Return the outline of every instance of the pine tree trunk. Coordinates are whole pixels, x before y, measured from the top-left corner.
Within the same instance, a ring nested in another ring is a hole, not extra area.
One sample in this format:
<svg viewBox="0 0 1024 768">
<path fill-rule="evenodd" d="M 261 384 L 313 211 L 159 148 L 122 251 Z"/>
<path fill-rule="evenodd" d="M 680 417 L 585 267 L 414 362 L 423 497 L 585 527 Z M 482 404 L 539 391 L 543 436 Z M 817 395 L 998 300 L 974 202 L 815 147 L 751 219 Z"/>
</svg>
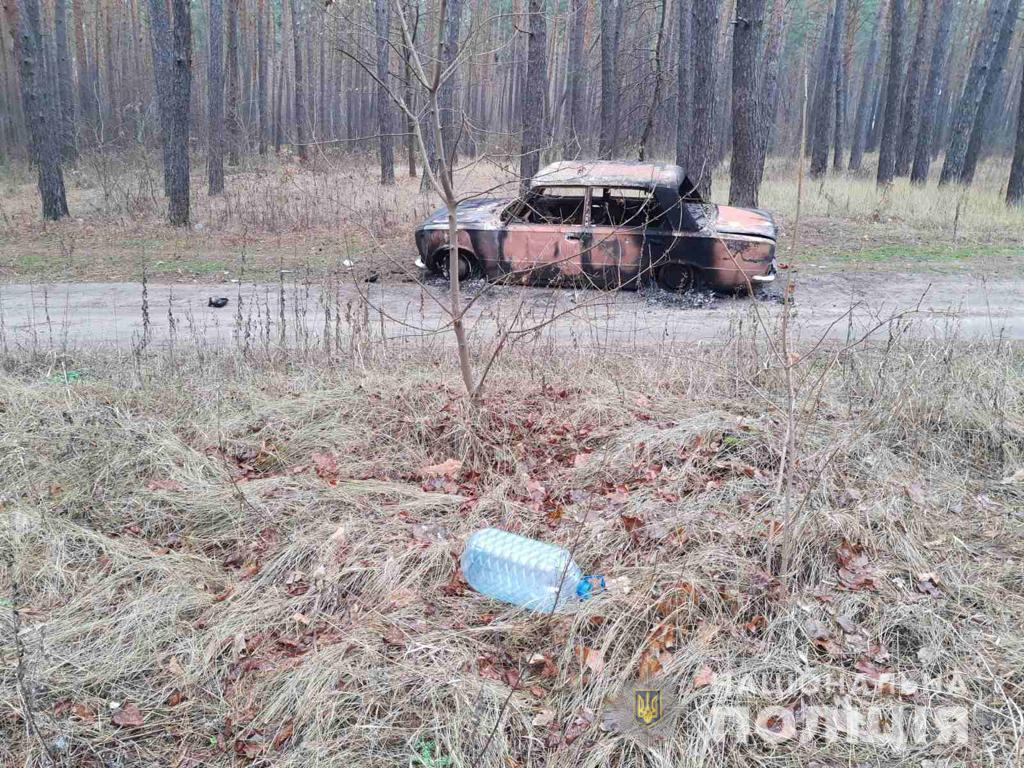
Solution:
<svg viewBox="0 0 1024 768">
<path fill-rule="evenodd" d="M 266 154 L 269 127 L 267 91 L 268 71 L 268 62 L 266 46 L 266 17 L 265 0 L 257 0 L 256 38 L 257 74 L 257 92 L 258 126 L 258 153 L 262 155 Z"/>
<path fill-rule="evenodd" d="M 60 116 L 58 133 L 62 156 L 65 160 L 73 160 L 77 155 L 74 131 L 75 114 L 70 55 L 68 44 L 66 21 L 66 0 L 54 0 L 54 30 L 56 50 L 57 77 L 59 88 Z"/>
<path fill-rule="evenodd" d="M 1008 205 L 1024 205 L 1024 66 L 1022 66 L 1020 95 L 1018 104 L 1015 147 L 1008 184 L 1006 200 Z"/>
<path fill-rule="evenodd" d="M 660 5 L 658 33 L 656 38 L 654 54 L 654 85 L 644 124 L 639 141 L 638 154 L 638 159 L 643 161 L 646 156 L 648 143 L 654 128 L 657 108 L 660 104 L 662 77 L 662 52 L 664 45 L 668 7 L 668 0 L 662 0 Z"/>
<path fill-rule="evenodd" d="M 6 8 L 14 36 L 15 54 L 19 62 L 21 97 L 29 134 L 30 154 L 37 168 L 43 219 L 56 220 L 69 215 L 60 156 L 56 103 L 52 93 L 52 80 L 47 78 L 43 60 L 45 54 L 39 0 L 20 0 L 19 5 L 9 4 Z"/>
<path fill-rule="evenodd" d="M 820 100 L 816 100 L 810 173 L 811 177 L 819 177 L 827 171 L 830 142 L 830 137 L 835 121 L 837 83 L 839 76 L 842 32 L 845 22 L 845 0 L 837 0 L 828 37 L 827 53 L 825 57 L 823 75 L 819 81 L 822 93 Z"/>
<path fill-rule="evenodd" d="M 416 163 L 416 150 L 415 127 L 412 117 L 405 112 L 405 137 L 408 171 L 409 178 L 415 178 L 417 174 Z M 411 57 L 411 52 L 407 45 L 402 45 L 403 65 L 405 80 L 405 93 L 404 97 L 407 105 L 411 111 L 415 113 L 415 94 L 413 86 L 413 75 Z M 417 36 L 419 23 L 418 4 L 410 33 L 411 40 L 415 43 Z"/>
<path fill-rule="evenodd" d="M 547 36 L 544 0 L 529 0 L 526 84 L 523 93 L 523 103 L 520 111 L 522 122 L 522 139 L 520 161 L 520 179 L 523 192 L 528 189 L 530 181 L 539 169 L 543 141 L 546 110 L 545 97 L 548 85 L 547 66 Z"/>
<path fill-rule="evenodd" d="M 79 119 L 92 124 L 95 120 L 95 114 L 93 108 L 92 83 L 90 62 L 88 57 L 86 40 L 85 36 L 83 4 L 86 0 L 72 0 L 72 13 L 74 32 L 78 98 L 78 111 Z"/>
<path fill-rule="evenodd" d="M 933 2 L 922 2 L 908 72 L 904 95 L 902 119 L 897 146 L 895 173 L 896 177 L 906 177 L 910 172 L 915 145 L 920 126 L 921 85 L 920 81 L 925 52 L 926 42 L 930 24 L 930 12 Z"/>
<path fill-rule="evenodd" d="M 737 0 L 732 57 L 732 145 L 729 200 L 730 204 L 746 207 L 756 207 L 758 200 L 757 146 L 762 114 L 760 109 L 757 64 L 764 19 L 765 0 Z"/>
<path fill-rule="evenodd" d="M 968 185 L 972 183 L 983 148 L 984 135 L 988 126 L 992 106 L 1001 81 L 1022 0 L 1011 0 L 1001 24 L 995 53 L 987 74 L 978 110 L 971 133 L 964 162 L 964 167 L 959 182 Z"/>
<path fill-rule="evenodd" d="M 942 4 L 938 11 L 937 25 L 931 53 L 929 71 L 921 106 L 921 112 L 914 153 L 911 180 L 913 184 L 923 184 L 927 182 L 932 156 L 933 136 L 935 129 L 938 95 L 948 45 L 953 13 L 953 0 L 942 0 Z"/>
<path fill-rule="evenodd" d="M 442 121 L 442 142 L 448 168 L 454 167 L 458 157 L 458 143 L 462 128 L 462 116 L 459 112 L 457 102 L 459 80 L 457 68 L 452 68 L 448 75 L 441 84 L 438 94 Z M 442 59 L 445 68 L 449 68 L 459 55 L 463 9 L 463 0 L 448 0 L 446 13 Z"/>
<path fill-rule="evenodd" d="M 298 158 L 302 163 L 308 160 L 307 134 L 307 119 L 305 89 L 305 83 L 303 75 L 302 38 L 299 4 L 301 0 L 290 0 L 291 12 L 292 41 L 294 65 L 294 104 L 295 142 Z"/>
<path fill-rule="evenodd" d="M 693 108 L 692 110 L 693 76 L 691 61 L 693 44 L 692 37 L 693 0 L 678 0 L 677 96 L 676 127 L 676 164 L 685 169 L 689 167 L 689 150 L 692 140 Z"/>
<path fill-rule="evenodd" d="M 239 0 L 227 0 L 226 33 L 226 86 L 226 118 L 228 162 L 231 166 L 238 166 L 240 161 L 241 125 L 239 110 L 239 56 L 238 52 L 239 38 Z"/>
<path fill-rule="evenodd" d="M 692 141 L 689 152 L 690 161 L 688 172 L 699 195 L 706 200 L 710 199 L 713 173 L 713 148 L 714 106 L 716 94 L 716 73 L 715 69 L 719 0 L 693 0 L 694 8 L 692 32 L 693 74 L 693 110 Z"/>
<path fill-rule="evenodd" d="M 981 106 L 988 71 L 992 64 L 998 44 L 1001 28 L 1010 0 L 990 0 L 981 29 L 981 33 L 962 94 L 954 114 L 950 135 L 950 142 L 945 157 L 939 181 L 939 186 L 962 180 L 971 132 Z"/>
<path fill-rule="evenodd" d="M 828 69 L 828 60 L 834 17 L 834 6 L 829 2 L 825 21 L 821 31 L 821 37 L 815 59 L 816 63 L 813 70 L 814 77 L 812 95 L 810 102 L 811 108 L 808 117 L 807 136 L 804 142 L 806 157 L 812 158 L 814 154 L 814 146 L 817 134 L 817 121 L 823 110 L 823 99 L 827 90 L 826 85 Z"/>
<path fill-rule="evenodd" d="M 395 183 L 391 111 L 391 99 L 386 84 L 388 80 L 390 47 L 389 42 L 390 18 L 388 0 L 375 0 L 374 5 L 376 29 L 376 74 L 378 79 L 376 93 L 377 128 L 379 141 L 379 155 L 382 185 L 389 186 Z"/>
<path fill-rule="evenodd" d="M 158 114 L 162 139 L 162 156 L 164 168 L 164 194 L 169 197 L 171 193 L 169 183 L 171 176 L 171 116 L 167 113 L 170 107 L 171 47 L 172 36 L 166 1 L 161 0 L 149 0 L 150 16 L 150 36 L 153 53 L 153 71 Z M 97 100 L 97 120 L 99 120 L 98 98 Z M 94 57 L 98 61 L 98 53 L 94 52 Z"/>
<path fill-rule="evenodd" d="M 618 118 L 615 108 L 618 87 L 617 32 L 618 4 L 623 0 L 601 0 L 601 46 L 600 59 L 601 81 L 601 120 L 599 142 L 599 155 L 603 158 L 609 158 L 614 154 L 615 123 Z"/>
<path fill-rule="evenodd" d="M 846 29 L 844 24 L 843 29 L 838 29 L 839 45 L 835 76 L 835 121 L 833 135 L 833 170 L 840 171 L 843 167 L 844 144 L 846 127 L 848 118 L 847 111 L 847 66 L 844 53 L 843 41 Z"/>
<path fill-rule="evenodd" d="M 169 85 L 167 90 L 170 101 L 166 112 L 170 120 L 170 130 L 166 133 L 170 146 L 167 187 L 169 195 L 168 217 L 171 224 L 179 226 L 189 225 L 190 203 L 189 191 L 190 171 L 188 146 L 189 139 L 191 96 L 191 21 L 189 0 L 171 0 L 172 20 L 172 35 L 170 48 Z M 161 3 L 165 0 L 151 0 L 155 3 Z"/>
<path fill-rule="evenodd" d="M 568 46 L 566 66 L 567 94 L 567 124 L 565 128 L 562 151 L 565 158 L 578 157 L 584 146 L 581 140 L 583 111 L 583 75 L 582 64 L 587 4 L 585 0 L 571 0 L 571 7 L 568 23 Z"/>
<path fill-rule="evenodd" d="M 884 124 L 882 131 L 876 182 L 880 186 L 889 185 L 892 181 L 895 169 L 897 135 L 899 128 L 899 99 L 901 90 L 902 70 L 902 43 L 905 9 L 905 0 L 891 0 L 890 15 L 888 79 L 886 91 Z"/>
<path fill-rule="evenodd" d="M 764 57 L 764 68 L 761 80 L 760 116 L 758 121 L 757 158 L 755 163 L 756 183 L 758 191 L 763 178 L 765 165 L 776 119 L 779 88 L 779 75 L 781 54 L 785 38 L 786 21 L 785 10 L 785 0 L 774 0 Z"/>
<path fill-rule="evenodd" d="M 218 195 L 224 191 L 224 80 L 223 57 L 223 0 L 210 0 L 208 27 L 209 36 L 207 81 L 208 99 L 208 156 L 207 163 L 209 196 Z"/>
</svg>

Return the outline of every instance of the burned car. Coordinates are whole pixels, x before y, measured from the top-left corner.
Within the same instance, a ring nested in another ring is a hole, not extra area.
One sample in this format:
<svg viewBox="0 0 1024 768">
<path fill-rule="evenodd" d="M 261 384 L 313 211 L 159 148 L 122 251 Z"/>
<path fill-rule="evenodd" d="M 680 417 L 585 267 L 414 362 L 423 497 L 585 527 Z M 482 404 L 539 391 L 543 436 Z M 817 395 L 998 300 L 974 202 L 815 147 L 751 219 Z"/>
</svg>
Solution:
<svg viewBox="0 0 1024 768">
<path fill-rule="evenodd" d="M 456 215 L 459 275 L 462 280 L 478 274 L 497 282 L 542 285 L 580 285 L 604 288 L 638 287 L 652 280 L 666 290 L 683 291 L 699 286 L 728 291 L 749 290 L 775 280 L 776 227 L 770 214 L 760 210 L 714 205 L 702 200 L 681 167 L 669 164 L 633 162 L 561 162 L 544 167 L 532 180 L 526 193 L 516 199 L 474 199 L 459 204 Z M 440 209 L 416 229 L 417 265 L 437 274 L 447 274 L 449 261 L 447 209 Z"/>
</svg>

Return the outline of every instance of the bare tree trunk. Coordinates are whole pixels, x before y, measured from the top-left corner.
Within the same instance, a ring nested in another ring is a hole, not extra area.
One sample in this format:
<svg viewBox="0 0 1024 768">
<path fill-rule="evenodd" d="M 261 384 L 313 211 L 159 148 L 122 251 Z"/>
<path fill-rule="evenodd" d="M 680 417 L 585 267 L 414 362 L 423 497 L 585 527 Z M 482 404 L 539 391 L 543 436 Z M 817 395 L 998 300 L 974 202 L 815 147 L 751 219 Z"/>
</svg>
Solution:
<svg viewBox="0 0 1024 768">
<path fill-rule="evenodd" d="M 757 64 L 766 0 L 737 0 L 732 59 L 732 138 L 731 175 L 729 198 L 730 205 L 753 207 L 757 205 L 759 175 L 755 167 L 758 160 L 757 142 L 760 129 L 759 121 L 764 116 L 759 108 Z"/>
<path fill-rule="evenodd" d="M 448 156 L 449 167 L 454 167 L 458 159 L 458 147 L 462 129 L 462 116 L 456 105 L 459 84 L 458 69 L 454 67 L 440 85 L 438 96 L 441 112 L 444 150 Z M 461 29 L 463 10 L 463 0 L 451 0 L 447 4 L 446 18 L 444 20 L 444 45 L 442 55 L 442 61 L 445 68 L 451 68 L 460 53 Z"/>
<path fill-rule="evenodd" d="M 295 125 L 296 137 L 295 141 L 298 157 L 302 163 L 308 160 L 307 134 L 307 117 L 306 108 L 305 85 L 303 74 L 303 65 L 301 47 L 302 37 L 300 19 L 299 0 L 290 0 L 291 6 L 291 19 L 294 62 L 294 97 Z"/>
<path fill-rule="evenodd" d="M 86 0 L 72 0 L 72 11 L 76 56 L 76 66 L 79 106 L 78 110 L 79 118 L 88 122 L 95 122 L 95 117 L 93 106 L 93 87 L 91 74 L 92 70 L 88 56 L 85 35 L 83 4 Z"/>
<path fill-rule="evenodd" d="M 760 116 L 758 121 L 757 156 L 754 167 L 756 175 L 756 187 L 758 191 L 763 178 L 765 164 L 776 118 L 778 98 L 780 61 L 785 34 L 785 0 L 774 0 L 768 37 L 765 45 L 764 68 L 760 83 L 761 98 L 760 103 Z"/>
<path fill-rule="evenodd" d="M 77 155 L 74 130 L 75 114 L 70 55 L 68 44 L 66 21 L 66 0 L 54 0 L 54 29 L 56 50 L 57 78 L 59 90 L 60 111 L 59 118 L 59 140 L 62 156 L 66 160 L 73 160 Z"/>
<path fill-rule="evenodd" d="M 873 106 L 874 79 L 878 58 L 879 45 L 886 6 L 886 2 L 883 0 L 879 3 L 864 65 L 861 88 L 854 120 L 851 138 L 850 158 L 848 166 L 849 170 L 860 170 Z"/>
<path fill-rule="evenodd" d="M 690 149 L 690 178 L 694 183 L 697 191 L 705 200 L 710 198 L 714 166 L 712 156 L 713 152 L 714 102 L 716 94 L 716 77 L 715 66 L 719 0 L 693 0 L 694 6 L 692 34 L 693 90 L 693 119 L 692 142 Z"/>
<path fill-rule="evenodd" d="M 830 136 L 835 120 L 835 101 L 840 65 L 842 32 L 845 22 L 845 0 L 836 0 L 835 10 L 833 15 L 831 28 L 827 31 L 828 43 L 824 66 L 823 75 L 820 80 L 821 96 L 820 100 L 816 100 L 816 112 L 814 122 L 814 139 L 812 145 L 812 156 L 809 170 L 811 177 L 819 177 L 825 173 L 828 167 L 828 157 L 830 145 Z"/>
<path fill-rule="evenodd" d="M 225 96 L 228 162 L 232 166 L 238 166 L 240 161 L 241 125 L 239 110 L 239 57 L 238 53 L 239 37 L 239 0 L 227 0 L 226 35 L 226 92 Z"/>
<path fill-rule="evenodd" d="M 1007 191 L 1006 200 L 1008 205 L 1024 205 L 1024 66 L 1022 66 L 1021 84 L 1017 115 L 1015 147 Z"/>
<path fill-rule="evenodd" d="M 972 128 L 960 181 L 967 185 L 971 185 L 982 152 L 984 137 L 990 117 L 991 108 L 1001 81 L 1020 8 L 1021 0 L 1010 0 L 1007 10 L 1001 25 L 995 53 L 987 74 L 977 114 Z"/>
<path fill-rule="evenodd" d="M 415 127 L 412 116 L 405 114 L 406 147 L 409 178 L 415 178 L 417 174 L 416 165 L 416 146 Z M 411 112 L 415 112 L 414 84 L 410 48 L 404 44 L 402 48 L 403 66 L 405 80 L 404 95 Z M 419 26 L 419 6 L 416 2 L 410 35 L 411 39 L 415 44 Z"/>
<path fill-rule="evenodd" d="M 639 140 L 638 159 L 642 161 L 646 158 L 647 145 L 650 139 L 654 126 L 657 110 L 660 104 L 662 81 L 662 53 L 665 37 L 668 0 L 662 0 L 660 5 L 659 24 L 654 53 L 654 85 L 650 103 L 647 112 L 647 116 Z"/>
<path fill-rule="evenodd" d="M 932 156 L 933 135 L 935 126 L 939 87 L 941 80 L 947 51 L 953 13 L 953 0 L 942 0 L 942 4 L 938 11 L 937 24 L 932 50 L 929 72 L 922 101 L 920 123 L 917 134 L 911 178 L 913 184 L 923 184 L 927 182 Z"/>
<path fill-rule="evenodd" d="M 263 156 L 266 152 L 269 128 L 267 83 L 268 79 L 268 61 L 266 47 L 266 29 L 267 21 L 266 17 L 265 0 L 257 0 L 256 38 L 257 72 L 257 87 L 258 131 L 258 153 Z"/>
<path fill-rule="evenodd" d="M 580 136 L 582 128 L 583 90 L 583 76 L 582 65 L 587 5 L 586 0 L 571 0 L 568 34 L 567 71 L 567 107 L 568 118 L 563 141 L 563 154 L 566 158 L 578 156 L 582 150 L 582 142 Z"/>
<path fill-rule="evenodd" d="M 526 81 L 521 112 L 522 126 L 522 139 L 520 161 L 520 179 L 523 190 L 528 189 L 530 179 L 538 172 L 543 141 L 546 111 L 545 98 L 548 86 L 547 67 L 547 36 L 544 0 L 529 0 L 527 63 Z"/>
<path fill-rule="evenodd" d="M 1002 25 L 1010 0 L 990 0 L 981 29 L 981 33 L 962 94 L 954 114 L 950 136 L 950 143 L 946 153 L 939 181 L 940 186 L 962 179 L 971 131 L 980 110 L 988 71 L 994 59 Z"/>
<path fill-rule="evenodd" d="M 847 81 L 848 77 L 845 50 L 843 43 L 849 22 L 848 18 L 842 29 L 837 30 L 839 41 L 838 57 L 835 75 L 835 122 L 833 134 L 833 170 L 839 171 L 843 168 L 844 139 L 847 121 Z"/>
<path fill-rule="evenodd" d="M 886 93 L 884 126 L 882 132 L 878 167 L 876 177 L 876 183 L 883 186 L 891 183 L 894 175 L 896 146 L 899 118 L 899 102 L 902 74 L 902 42 L 905 8 L 905 0 L 891 0 L 890 17 L 888 80 Z"/>
<path fill-rule="evenodd" d="M 601 0 L 601 51 L 600 55 L 601 81 L 601 119 L 599 143 L 599 155 L 603 158 L 610 158 L 614 152 L 615 123 L 618 118 L 615 108 L 618 80 L 617 21 L 619 0 Z"/>
<path fill-rule="evenodd" d="M 821 40 L 819 41 L 814 72 L 813 96 L 811 102 L 810 123 L 808 127 L 809 135 L 804 143 L 805 151 L 805 157 L 813 157 L 818 116 L 823 113 L 823 99 L 827 90 L 826 86 L 828 70 L 829 52 L 834 15 L 834 6 L 829 2 L 825 21 L 821 31 Z"/>
<path fill-rule="evenodd" d="M 692 125 L 693 121 L 692 98 L 693 91 L 692 54 L 692 40 L 693 0 L 678 0 L 678 25 L 677 74 L 676 148 L 676 164 L 686 169 L 689 164 L 689 148 L 692 142 Z"/>
<path fill-rule="evenodd" d="M 376 29 L 376 57 L 377 93 L 376 107 L 377 115 L 377 128 L 379 136 L 379 155 L 381 174 L 381 184 L 387 186 L 395 184 L 391 112 L 391 101 L 386 84 L 388 79 L 390 46 L 389 39 L 390 22 L 389 11 L 389 0 L 375 0 L 374 5 Z"/>
<path fill-rule="evenodd" d="M 69 215 L 66 198 L 57 128 L 56 104 L 51 91 L 52 81 L 47 77 L 43 64 L 44 48 L 39 0 L 19 0 L 18 7 L 8 0 L 5 8 L 14 38 L 15 52 L 19 65 L 21 96 L 28 128 L 31 156 L 37 168 L 43 219 L 56 220 Z"/>
<path fill-rule="evenodd" d="M 170 49 L 170 81 L 168 91 L 170 102 L 167 113 L 170 117 L 170 130 L 168 136 L 170 143 L 170 159 L 168 184 L 169 196 L 168 218 L 171 224 L 181 226 L 189 225 L 190 203 L 189 191 L 190 171 L 188 146 L 189 140 L 191 96 L 191 21 L 189 0 L 171 0 L 172 20 L 172 37 Z M 156 4 L 164 0 L 151 0 Z"/>
<path fill-rule="evenodd" d="M 915 143 L 920 126 L 921 76 L 930 17 L 932 2 L 922 2 L 906 83 L 903 104 L 903 116 L 899 133 L 895 166 L 895 176 L 904 177 L 909 174 L 912 162 Z"/>
<path fill-rule="evenodd" d="M 224 80 L 223 57 L 223 0 L 210 0 L 208 27 L 209 36 L 207 85 L 208 97 L 208 156 L 207 163 L 209 195 L 214 196 L 224 192 Z"/>
</svg>

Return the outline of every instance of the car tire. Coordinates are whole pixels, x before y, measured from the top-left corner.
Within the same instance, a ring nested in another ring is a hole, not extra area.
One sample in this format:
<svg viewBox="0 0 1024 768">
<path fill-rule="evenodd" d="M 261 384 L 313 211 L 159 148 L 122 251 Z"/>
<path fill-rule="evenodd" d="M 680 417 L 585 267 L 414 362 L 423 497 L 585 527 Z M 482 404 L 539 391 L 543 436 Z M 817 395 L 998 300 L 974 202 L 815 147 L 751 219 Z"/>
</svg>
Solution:
<svg viewBox="0 0 1024 768">
<path fill-rule="evenodd" d="M 460 249 L 458 252 L 459 272 L 458 276 L 460 281 L 468 279 L 475 276 L 478 272 L 476 261 L 472 254 Z M 450 261 L 447 249 L 441 249 L 435 256 L 435 263 L 439 265 L 440 270 L 440 274 L 446 278 L 449 276 L 449 265 Z"/>
<path fill-rule="evenodd" d="M 656 278 L 658 286 L 664 290 L 672 292 L 684 292 L 692 290 L 697 284 L 697 272 L 692 266 L 675 262 L 670 262 L 657 269 Z"/>
</svg>

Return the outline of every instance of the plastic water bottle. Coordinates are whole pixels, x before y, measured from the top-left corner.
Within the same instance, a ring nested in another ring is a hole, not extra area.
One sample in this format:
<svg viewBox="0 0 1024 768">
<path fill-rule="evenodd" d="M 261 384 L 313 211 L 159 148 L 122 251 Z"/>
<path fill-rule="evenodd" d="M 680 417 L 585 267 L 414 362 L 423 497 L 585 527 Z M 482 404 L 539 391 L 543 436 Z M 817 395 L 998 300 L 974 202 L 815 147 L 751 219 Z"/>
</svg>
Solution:
<svg viewBox="0 0 1024 768">
<path fill-rule="evenodd" d="M 471 587 L 482 594 L 541 613 L 549 613 L 564 607 L 576 598 L 583 599 L 590 596 L 592 589 L 591 577 L 586 577 L 573 561 L 568 551 L 560 547 L 494 528 L 486 528 L 473 533 L 467 541 L 461 560 L 461 566 L 464 577 Z"/>
</svg>

